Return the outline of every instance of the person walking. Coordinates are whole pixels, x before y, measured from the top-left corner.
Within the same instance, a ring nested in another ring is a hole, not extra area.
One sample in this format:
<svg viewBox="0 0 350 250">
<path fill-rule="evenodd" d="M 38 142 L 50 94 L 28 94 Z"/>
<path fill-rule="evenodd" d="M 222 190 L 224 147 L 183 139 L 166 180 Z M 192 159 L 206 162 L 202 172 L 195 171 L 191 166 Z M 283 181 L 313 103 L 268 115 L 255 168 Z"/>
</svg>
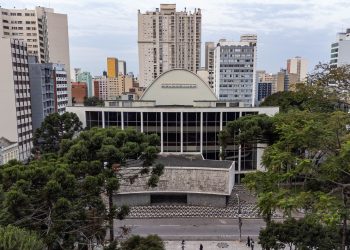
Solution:
<svg viewBox="0 0 350 250">
<path fill-rule="evenodd" d="M 245 244 L 249 247 L 250 247 L 251 241 L 250 237 L 248 235 L 247 239 L 247 243 Z"/>
<path fill-rule="evenodd" d="M 251 243 L 251 250 L 254 250 L 254 240 L 252 238 Z"/>
<path fill-rule="evenodd" d="M 203 250 L 203 246 L 204 245 L 200 244 L 200 248 L 198 249 Z"/>
</svg>

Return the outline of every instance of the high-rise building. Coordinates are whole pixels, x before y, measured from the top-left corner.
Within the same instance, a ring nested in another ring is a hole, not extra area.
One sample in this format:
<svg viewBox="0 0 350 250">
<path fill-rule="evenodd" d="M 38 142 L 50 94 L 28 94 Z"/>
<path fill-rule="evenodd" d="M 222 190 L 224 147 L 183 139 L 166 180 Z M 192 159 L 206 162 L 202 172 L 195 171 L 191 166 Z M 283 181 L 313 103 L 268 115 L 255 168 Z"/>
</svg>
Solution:
<svg viewBox="0 0 350 250">
<path fill-rule="evenodd" d="M 68 104 L 67 76 L 66 71 L 63 64 L 47 63 L 37 63 L 30 59 L 29 67 L 32 113 L 33 131 L 40 127 L 42 123 L 46 116 L 55 112 L 62 114 L 64 113 Z"/>
<path fill-rule="evenodd" d="M 206 42 L 205 45 L 205 70 L 208 71 L 209 76 L 208 77 L 208 82 L 210 87 L 213 88 L 214 82 L 214 54 L 215 46 L 214 42 Z"/>
<path fill-rule="evenodd" d="M 162 4 L 154 11 L 148 11 L 145 13 L 138 12 L 138 42 L 139 64 L 139 81 L 141 86 L 147 86 L 156 78 L 166 71 L 175 68 L 186 69 L 195 73 L 200 68 L 201 56 L 201 9 L 195 9 L 193 13 L 186 10 L 182 11 L 176 11 L 176 4 Z"/>
<path fill-rule="evenodd" d="M 117 77 L 118 73 L 118 60 L 117 58 L 109 57 L 107 59 L 107 77 Z"/>
<path fill-rule="evenodd" d="M 91 72 L 80 72 L 77 74 L 76 81 L 77 82 L 85 82 L 87 87 L 88 93 L 88 97 L 90 97 L 94 96 L 94 92 L 93 94 L 94 89 L 93 88 L 92 77 L 90 73 Z"/>
<path fill-rule="evenodd" d="M 260 103 L 262 101 L 267 97 L 277 92 L 277 75 L 275 74 L 270 74 L 265 72 L 267 71 L 263 70 L 257 70 L 256 73 L 257 91 L 256 95 L 257 101 L 256 103 Z"/>
<path fill-rule="evenodd" d="M 88 88 L 86 82 L 72 82 L 72 96 L 74 99 L 73 105 L 74 104 L 83 104 L 86 97 L 87 97 L 88 93 Z"/>
<path fill-rule="evenodd" d="M 127 75 L 126 71 L 127 73 L 126 66 L 126 62 L 122 60 L 118 60 L 118 74 Z"/>
<path fill-rule="evenodd" d="M 277 84 L 276 82 L 277 88 L 277 92 L 286 91 L 295 91 L 296 89 L 296 85 L 299 81 L 299 75 L 297 74 L 292 73 L 288 73 L 286 69 L 281 69 L 280 72 L 277 73 Z"/>
<path fill-rule="evenodd" d="M 243 106 L 255 106 L 256 79 L 255 75 L 256 71 L 256 64 L 257 48 L 256 50 L 257 39 L 257 35 L 242 35 L 240 42 L 228 41 L 224 39 L 221 39 L 214 50 L 214 91 L 219 100 L 228 101 L 234 101 Z"/>
<path fill-rule="evenodd" d="M 270 82 L 258 82 L 258 102 L 260 102 L 264 100 L 264 99 L 272 94 L 272 85 L 274 85 Z"/>
<path fill-rule="evenodd" d="M 94 80 L 94 96 L 98 97 L 99 99 L 106 100 L 108 99 L 108 83 L 107 78 L 104 74 L 103 76 L 100 76 L 94 77 L 93 82 Z"/>
<path fill-rule="evenodd" d="M 0 137 L 6 137 L 9 141 L 18 143 L 18 148 L 19 160 L 23 161 L 27 160 L 30 156 L 32 145 L 32 138 L 33 134 L 32 123 L 31 95 L 29 79 L 27 44 L 23 41 L 17 39 L 3 38 L 0 37 L 0 77 L 1 75 L 0 90 L 1 95 L 0 102 L 0 115 L 1 119 L 0 126 Z"/>
<path fill-rule="evenodd" d="M 10 9 L 0 8 L 0 37 L 14 38 L 25 41 L 27 43 L 28 55 L 35 55 L 40 63 L 55 63 L 64 64 L 67 71 L 67 79 L 69 95 L 70 95 L 70 66 L 69 49 L 68 26 L 67 15 L 63 14 L 55 13 L 52 8 L 37 7 L 33 10 L 25 9 Z"/>
<path fill-rule="evenodd" d="M 7 139 L 3 137 L 0 137 L 0 166 L 5 164 L 9 162 L 11 160 L 19 160 L 18 149 L 18 143 L 16 142 L 12 142 Z"/>
<path fill-rule="evenodd" d="M 331 58 L 330 63 L 332 67 L 336 67 L 347 64 L 350 64 L 350 28 L 349 28 L 345 31 L 347 32 L 342 32 L 337 34 L 336 42 L 332 43 L 331 48 Z"/>
<path fill-rule="evenodd" d="M 299 57 L 293 57 L 295 58 L 288 59 L 287 62 L 287 73 L 290 74 L 297 74 L 298 78 L 297 81 L 299 82 L 303 82 L 305 81 L 307 76 L 308 64 L 306 59 Z"/>
</svg>

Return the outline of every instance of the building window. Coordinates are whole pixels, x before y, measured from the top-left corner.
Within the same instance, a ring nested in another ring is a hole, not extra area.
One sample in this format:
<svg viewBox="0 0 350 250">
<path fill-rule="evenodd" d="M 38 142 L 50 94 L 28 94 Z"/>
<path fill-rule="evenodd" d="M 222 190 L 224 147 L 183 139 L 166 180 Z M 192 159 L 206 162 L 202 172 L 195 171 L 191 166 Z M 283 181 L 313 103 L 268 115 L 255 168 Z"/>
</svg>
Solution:
<svg viewBox="0 0 350 250">
<path fill-rule="evenodd" d="M 204 112 L 203 115 L 203 157 L 206 159 L 220 160 L 220 147 L 218 137 L 218 135 L 220 131 L 220 113 L 218 112 Z"/>
<path fill-rule="evenodd" d="M 98 127 L 102 127 L 102 112 L 100 111 L 86 111 L 86 124 L 87 128 Z"/>
<path fill-rule="evenodd" d="M 181 152 L 181 121 L 180 117 L 181 113 L 179 112 L 166 112 L 164 113 L 163 114 L 163 147 L 164 145 L 163 151 L 166 152 Z"/>
<path fill-rule="evenodd" d="M 124 123 L 124 128 L 132 128 L 138 131 L 141 131 L 141 117 L 140 112 L 125 112 L 123 113 Z"/>
<path fill-rule="evenodd" d="M 161 113 L 159 112 L 144 112 L 143 115 L 143 132 L 149 134 L 155 133 L 159 135 L 160 138 L 161 128 Z"/>
<path fill-rule="evenodd" d="M 121 127 L 121 112 L 105 112 L 105 127 Z"/>
<path fill-rule="evenodd" d="M 183 115 L 183 151 L 186 152 L 200 152 L 200 113 L 198 112 L 184 112 Z"/>
</svg>

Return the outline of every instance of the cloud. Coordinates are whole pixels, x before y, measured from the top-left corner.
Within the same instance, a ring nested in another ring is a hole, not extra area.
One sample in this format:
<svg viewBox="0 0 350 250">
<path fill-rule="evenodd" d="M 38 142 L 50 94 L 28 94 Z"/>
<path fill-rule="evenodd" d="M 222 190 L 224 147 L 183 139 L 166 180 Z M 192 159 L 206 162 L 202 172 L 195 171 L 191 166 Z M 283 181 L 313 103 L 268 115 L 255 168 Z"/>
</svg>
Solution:
<svg viewBox="0 0 350 250">
<path fill-rule="evenodd" d="M 337 33 L 350 24 L 350 5 L 347 0 L 247 0 L 243 2 L 239 0 L 179 0 L 175 1 L 163 0 L 75 0 L 14 0 L 2 6 L 6 8 L 33 8 L 38 5 L 54 8 L 56 12 L 68 14 L 72 66 L 86 68 L 97 74 L 103 69 L 106 56 L 122 56 L 127 62 L 128 68 L 135 72 L 138 72 L 137 53 L 137 17 L 138 9 L 142 12 L 151 11 L 158 7 L 160 3 L 172 3 L 176 2 L 178 10 L 183 10 L 186 6 L 189 11 L 199 7 L 202 11 L 202 43 L 209 40 L 216 41 L 221 38 L 238 39 L 241 33 L 257 33 L 262 44 L 259 45 L 259 67 L 276 71 L 290 54 L 297 53 L 302 56 L 309 57 L 311 65 L 320 60 L 326 60 L 329 56 L 328 46 Z"/>
</svg>

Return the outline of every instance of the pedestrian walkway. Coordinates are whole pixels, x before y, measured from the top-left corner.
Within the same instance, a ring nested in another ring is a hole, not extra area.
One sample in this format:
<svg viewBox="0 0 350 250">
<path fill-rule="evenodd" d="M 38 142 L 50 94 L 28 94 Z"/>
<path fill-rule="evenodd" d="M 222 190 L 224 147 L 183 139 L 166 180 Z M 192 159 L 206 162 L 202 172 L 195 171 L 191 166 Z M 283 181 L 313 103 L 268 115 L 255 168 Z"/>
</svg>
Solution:
<svg viewBox="0 0 350 250">
<path fill-rule="evenodd" d="M 164 242 L 165 244 L 166 250 L 199 250 L 200 248 L 200 244 L 204 245 L 203 246 L 203 250 L 250 250 L 253 248 L 246 246 L 246 242 L 230 241 L 185 241 L 184 248 L 182 246 L 182 242 L 180 241 L 166 241 Z M 256 243 L 255 242 L 254 250 L 262 250 L 261 246 Z"/>
</svg>

